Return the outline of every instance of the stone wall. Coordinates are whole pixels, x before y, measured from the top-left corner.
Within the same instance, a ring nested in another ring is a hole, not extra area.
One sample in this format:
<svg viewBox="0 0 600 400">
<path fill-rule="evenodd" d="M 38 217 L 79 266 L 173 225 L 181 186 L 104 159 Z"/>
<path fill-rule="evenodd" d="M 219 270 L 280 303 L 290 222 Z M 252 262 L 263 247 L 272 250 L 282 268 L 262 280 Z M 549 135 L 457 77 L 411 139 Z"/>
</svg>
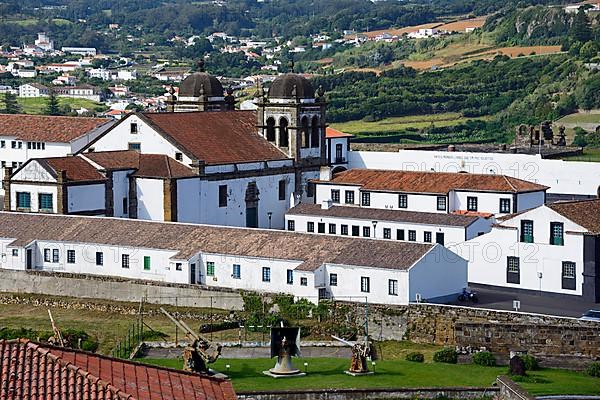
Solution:
<svg viewBox="0 0 600 400">
<path fill-rule="evenodd" d="M 499 376 L 496 381 L 499 391 L 497 398 L 500 400 L 535 400 L 535 397 L 532 396 L 526 391 L 516 384 L 509 378 L 506 376 Z"/>
<path fill-rule="evenodd" d="M 497 396 L 499 392 L 499 388 L 410 388 L 388 389 L 336 389 L 285 391 L 259 392 L 237 392 L 237 396 L 239 400 L 372 400 L 395 399 L 437 399 L 441 398 L 456 399 L 481 399 L 483 398 Z"/>
<path fill-rule="evenodd" d="M 138 280 L 134 280 L 78 274 L 54 273 L 38 271 L 19 271 L 0 269 L 0 292 L 9 293 L 23 293 L 116 301 L 138 303 L 143 297 L 147 303 L 173 305 L 184 307 L 211 308 L 209 307 L 231 310 L 242 310 L 243 302 L 240 292 L 224 289 L 207 288 L 196 285 L 175 284 Z"/>
<path fill-rule="evenodd" d="M 542 360 L 574 358 L 580 365 L 582 359 L 586 361 L 600 357 L 600 324 L 588 321 L 580 321 L 576 319 L 518 312 L 494 310 L 466 307 L 426 304 L 413 304 L 403 307 L 384 307 L 370 306 L 369 315 L 369 333 L 375 340 L 406 339 L 419 343 L 433 343 L 437 345 L 483 347 L 502 356 L 507 360 L 510 350 L 525 350 Z M 357 323 L 362 324 L 364 320 L 359 319 Z"/>
</svg>

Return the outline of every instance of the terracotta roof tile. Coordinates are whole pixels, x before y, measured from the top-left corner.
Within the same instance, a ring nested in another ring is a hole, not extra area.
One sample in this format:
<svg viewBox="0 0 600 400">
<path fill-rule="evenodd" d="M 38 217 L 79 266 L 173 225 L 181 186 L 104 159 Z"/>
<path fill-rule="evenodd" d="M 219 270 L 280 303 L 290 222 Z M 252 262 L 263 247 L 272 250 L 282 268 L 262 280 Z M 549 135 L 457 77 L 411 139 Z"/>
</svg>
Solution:
<svg viewBox="0 0 600 400">
<path fill-rule="evenodd" d="M 174 178 L 198 176 L 191 168 L 165 155 L 153 154 L 140 154 L 139 167 L 134 175 L 138 177 Z"/>
<path fill-rule="evenodd" d="M 106 180 L 105 176 L 100 173 L 91 164 L 79 157 L 73 156 L 68 156 L 66 157 L 35 159 L 42 165 L 48 166 L 52 169 L 55 176 L 58 175 L 59 171 L 66 171 L 67 181 L 99 181 Z"/>
<path fill-rule="evenodd" d="M 149 366 L 129 361 L 112 358 L 76 350 L 35 343 L 28 340 L 0 340 L 0 399 L 5 400 L 44 400 L 48 398 L 77 399 L 81 398 L 115 400 L 148 400 L 152 399 L 169 400 L 235 400 L 236 396 L 229 381 L 203 375 L 159 367 Z M 185 396 L 180 395 L 183 385 L 187 388 Z M 145 379 L 149 375 L 153 379 Z"/>
<path fill-rule="evenodd" d="M 147 121 L 170 137 L 187 151 L 190 155 L 209 164 L 222 164 L 229 163 L 287 159 L 289 157 L 259 135 L 256 125 L 256 114 L 252 111 L 230 111 L 226 112 L 197 112 L 175 113 L 145 113 L 141 114 Z"/>
<path fill-rule="evenodd" d="M 354 137 L 354 135 L 342 132 L 333 128 L 327 126 L 326 131 L 326 138 L 341 138 Z"/>
<path fill-rule="evenodd" d="M 586 229 L 593 234 L 600 234 L 600 199 L 594 199 L 592 200 L 572 201 L 558 202 L 546 205 L 551 209 Z"/>
<path fill-rule="evenodd" d="M 252 229 L 178 223 L 169 223 L 102 217 L 87 217 L 45 214 L 33 214 L 0 212 L 0 237 L 15 239 L 12 246 L 24 246 L 35 240 L 46 240 L 87 243 L 172 250 L 178 259 L 188 259 L 199 252 L 277 259 L 296 260 L 314 268 L 326 263 L 334 263 L 378 268 L 401 269 L 408 269 L 420 258 L 430 251 L 433 245 L 403 242 L 309 234 L 274 230 Z"/>
<path fill-rule="evenodd" d="M 415 212 L 411 211 L 383 209 L 361 207 L 345 206 L 334 206 L 324 210 L 319 204 L 301 203 L 287 211 L 287 215 L 309 215 L 335 217 L 351 219 L 362 219 L 384 221 L 404 222 L 422 224 L 429 224 L 443 226 L 453 226 L 466 227 L 477 220 L 478 216 L 468 216 L 443 213 Z"/>
<path fill-rule="evenodd" d="M 517 193 L 546 190 L 548 187 L 508 176 L 500 175 L 461 173 L 428 172 L 414 171 L 376 170 L 370 169 L 352 169 L 334 175 L 331 181 L 318 181 L 324 183 L 359 185 L 364 190 L 418 193 L 446 194 L 452 190 L 488 191 Z"/>
<path fill-rule="evenodd" d="M 106 124 L 113 124 L 114 120 L 106 118 L 72 117 L 58 116 L 29 115 L 17 114 L 0 114 L 0 136 L 15 136 L 18 140 L 31 141 L 56 142 L 69 142 L 86 134 Z"/>
<path fill-rule="evenodd" d="M 138 152 L 126 150 L 128 151 L 118 151 L 100 152 L 82 153 L 80 156 L 90 160 L 105 170 L 119 170 L 130 169 L 137 171 L 133 174 L 138 177 L 169 178 L 176 178 L 196 176 L 197 174 L 189 167 L 179 162 L 168 156 L 160 154 L 142 154 Z"/>
</svg>

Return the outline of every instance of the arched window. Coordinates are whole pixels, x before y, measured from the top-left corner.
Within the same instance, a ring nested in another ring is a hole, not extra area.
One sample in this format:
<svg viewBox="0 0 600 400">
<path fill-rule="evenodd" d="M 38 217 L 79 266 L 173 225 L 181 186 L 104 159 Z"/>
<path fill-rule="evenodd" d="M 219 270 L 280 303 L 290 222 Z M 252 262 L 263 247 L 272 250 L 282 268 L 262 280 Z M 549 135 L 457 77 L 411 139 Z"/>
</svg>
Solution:
<svg viewBox="0 0 600 400">
<path fill-rule="evenodd" d="M 308 148 L 309 146 L 309 139 L 310 141 L 309 132 L 309 126 L 308 119 L 305 115 L 302 119 L 301 124 L 302 128 L 301 129 L 301 139 L 300 137 L 301 143 L 301 147 L 304 148 Z"/>
<path fill-rule="evenodd" d="M 281 118 L 279 122 L 279 146 L 282 147 L 288 147 L 289 145 L 288 124 L 288 120 L 285 118 Z"/>
<path fill-rule="evenodd" d="M 311 147 L 316 148 L 320 147 L 319 123 L 317 116 L 314 116 L 312 120 L 311 129 L 311 138 L 310 142 Z"/>
<path fill-rule="evenodd" d="M 274 142 L 276 138 L 275 133 L 275 119 L 271 117 L 267 119 L 266 137 L 269 142 Z"/>
</svg>

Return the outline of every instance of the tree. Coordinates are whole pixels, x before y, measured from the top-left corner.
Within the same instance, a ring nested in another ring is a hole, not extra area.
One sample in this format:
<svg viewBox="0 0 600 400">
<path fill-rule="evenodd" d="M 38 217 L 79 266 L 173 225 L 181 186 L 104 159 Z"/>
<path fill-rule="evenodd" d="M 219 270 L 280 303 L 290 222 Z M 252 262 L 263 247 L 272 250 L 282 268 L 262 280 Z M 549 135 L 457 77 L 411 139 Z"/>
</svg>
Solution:
<svg viewBox="0 0 600 400">
<path fill-rule="evenodd" d="M 61 115 L 58 99 L 55 92 L 52 89 L 49 93 L 49 94 L 45 110 L 44 109 L 44 114 L 49 115 L 58 116 L 56 115 Z"/>
<path fill-rule="evenodd" d="M 590 41 L 592 38 L 591 24 L 584 10 L 581 7 L 573 19 L 573 23 L 571 29 L 571 35 L 574 39 L 583 43 Z"/>
<path fill-rule="evenodd" d="M 588 61 L 590 60 L 598 54 L 598 49 L 596 44 L 592 41 L 588 41 L 587 43 L 583 44 L 581 48 L 580 47 L 579 55 L 583 60 Z"/>
<path fill-rule="evenodd" d="M 17 114 L 21 112 L 21 107 L 18 103 L 16 94 L 9 92 L 8 91 L 5 95 L 4 101 L 5 105 L 3 111 L 4 113 L 9 114 Z"/>
</svg>

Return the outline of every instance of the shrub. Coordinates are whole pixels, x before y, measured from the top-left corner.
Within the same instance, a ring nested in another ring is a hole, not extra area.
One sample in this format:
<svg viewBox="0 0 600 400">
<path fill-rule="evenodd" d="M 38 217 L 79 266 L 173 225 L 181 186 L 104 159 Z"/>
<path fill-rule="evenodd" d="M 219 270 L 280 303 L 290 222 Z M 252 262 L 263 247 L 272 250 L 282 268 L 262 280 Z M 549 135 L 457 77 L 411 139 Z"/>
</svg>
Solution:
<svg viewBox="0 0 600 400">
<path fill-rule="evenodd" d="M 494 366 L 496 365 L 496 361 L 492 353 L 491 353 L 487 351 L 481 351 L 481 352 L 474 353 L 472 358 L 474 364 L 484 366 Z"/>
<path fill-rule="evenodd" d="M 532 371 L 540 369 L 539 368 L 538 362 L 536 358 L 530 355 L 523 355 L 521 357 L 525 365 L 525 369 L 528 371 Z"/>
<path fill-rule="evenodd" d="M 455 364 L 457 363 L 457 360 L 458 356 L 456 351 L 452 348 L 447 347 L 442 349 L 435 352 L 433 356 L 433 361 L 436 362 Z"/>
<path fill-rule="evenodd" d="M 416 352 L 411 352 L 406 355 L 406 360 L 409 361 L 416 362 L 420 362 L 420 363 L 424 362 L 424 356 L 422 353 Z"/>
<path fill-rule="evenodd" d="M 600 362 L 592 362 L 587 368 L 586 370 L 587 374 L 594 377 L 599 377 L 600 379 Z"/>
</svg>

